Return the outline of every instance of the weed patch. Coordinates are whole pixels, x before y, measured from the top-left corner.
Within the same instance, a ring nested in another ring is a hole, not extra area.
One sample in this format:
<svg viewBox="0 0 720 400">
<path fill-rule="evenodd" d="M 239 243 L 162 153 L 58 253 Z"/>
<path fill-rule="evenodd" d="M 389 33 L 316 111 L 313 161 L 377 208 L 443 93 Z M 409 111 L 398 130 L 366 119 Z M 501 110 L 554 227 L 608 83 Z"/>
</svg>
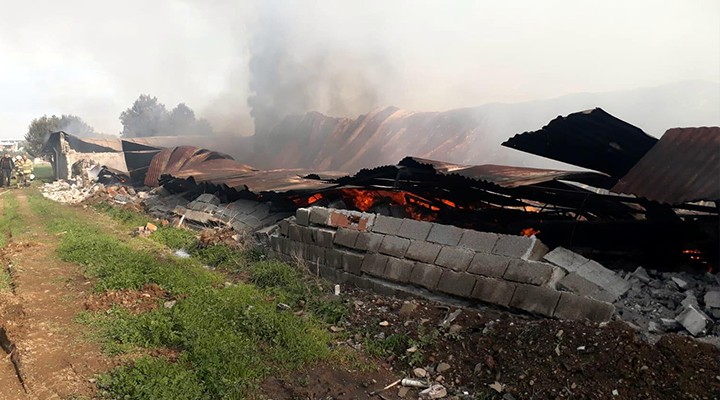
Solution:
<svg viewBox="0 0 720 400">
<path fill-rule="evenodd" d="M 98 380 L 98 386 L 101 390 L 101 396 L 110 399 L 171 399 L 186 400 L 206 398 L 202 391 L 202 383 L 190 368 L 181 362 L 175 363 L 159 358 L 143 357 L 134 361 L 132 365 L 117 368 L 113 373 L 101 376 Z"/>
<path fill-rule="evenodd" d="M 17 199 L 13 196 L 7 193 L 4 197 L 2 215 L 0 218 L 0 247 L 4 247 L 7 243 L 7 239 L 19 233 L 22 226 L 20 217 L 18 213 L 18 206 Z"/>
</svg>

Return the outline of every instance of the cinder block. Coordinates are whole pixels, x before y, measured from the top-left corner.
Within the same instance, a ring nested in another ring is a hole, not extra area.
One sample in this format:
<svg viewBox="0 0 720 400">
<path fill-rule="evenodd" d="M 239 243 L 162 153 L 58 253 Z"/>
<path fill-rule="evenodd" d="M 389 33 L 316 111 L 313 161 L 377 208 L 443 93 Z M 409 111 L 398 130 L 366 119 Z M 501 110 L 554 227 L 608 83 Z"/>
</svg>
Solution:
<svg viewBox="0 0 720 400">
<path fill-rule="evenodd" d="M 312 265 L 323 265 L 326 263 L 325 258 L 325 254 L 326 248 L 321 247 L 313 245 L 305 244 L 304 258 L 306 262 Z"/>
<path fill-rule="evenodd" d="M 334 248 L 326 249 L 325 258 L 325 262 L 327 266 L 338 269 L 342 268 L 343 264 L 342 259 L 343 251 Z"/>
<path fill-rule="evenodd" d="M 630 289 L 631 284 L 623 279 L 617 274 L 598 263 L 592 260 L 580 266 L 577 271 L 578 275 L 594 283 L 609 292 L 618 299 L 620 297 Z"/>
<path fill-rule="evenodd" d="M 374 253 L 378 251 L 381 243 L 385 235 L 369 232 L 359 232 L 354 248 L 358 250 Z"/>
<path fill-rule="evenodd" d="M 453 247 L 443 246 L 438 255 L 435 264 L 444 267 L 449 268 L 457 272 L 462 272 L 466 271 L 472 260 L 475 253 L 471 250 L 459 247 Z"/>
<path fill-rule="evenodd" d="M 690 333 L 695 336 L 705 333 L 708 324 L 711 320 L 707 315 L 692 305 L 690 305 L 674 319 L 678 322 Z"/>
<path fill-rule="evenodd" d="M 424 241 L 413 240 L 407 250 L 405 257 L 414 260 L 420 261 L 426 263 L 434 263 L 442 247 L 441 245 Z"/>
<path fill-rule="evenodd" d="M 432 224 L 428 222 L 415 220 L 407 218 L 402 220 L 402 222 L 398 230 L 397 236 L 403 237 L 405 238 L 424 241 L 427 237 L 430 231 Z"/>
<path fill-rule="evenodd" d="M 299 242 L 303 242 L 304 238 L 304 227 L 298 225 L 292 224 L 290 224 L 288 230 L 288 236 L 291 240 Z"/>
<path fill-rule="evenodd" d="M 342 267 L 344 271 L 356 275 L 360 275 L 361 273 L 362 264 L 364 260 L 365 255 L 351 252 L 342 252 Z"/>
<path fill-rule="evenodd" d="M 309 223 L 327 226 L 329 223 L 329 218 L 330 212 L 327 208 L 319 207 L 311 207 L 310 210 Z"/>
<path fill-rule="evenodd" d="M 195 201 L 205 203 L 211 204 L 216 206 L 220 204 L 221 203 L 220 199 L 216 196 L 212 194 L 206 193 L 204 193 L 195 199 Z"/>
<path fill-rule="evenodd" d="M 462 297 L 469 297 L 473 290 L 476 281 L 475 276 L 467 273 L 460 272 L 456 272 L 449 270 L 444 270 L 438 284 L 437 289 L 442 292 Z"/>
<path fill-rule="evenodd" d="M 354 248 L 358 235 L 358 231 L 346 228 L 338 228 L 334 238 L 334 244 L 350 248 Z"/>
<path fill-rule="evenodd" d="M 557 287 L 560 289 L 566 290 L 581 296 L 592 298 L 600 301 L 612 303 L 617 299 L 617 297 L 595 284 L 578 275 L 577 273 L 571 272 L 565 276 L 557 283 Z"/>
<path fill-rule="evenodd" d="M 414 264 L 413 262 L 408 260 L 391 257 L 388 261 L 386 267 L 382 276 L 387 279 L 393 281 L 403 283 L 407 283 L 411 274 Z"/>
<path fill-rule="evenodd" d="M 478 277 L 472 293 L 470 297 L 480 300 L 484 302 L 498 305 L 508 307 L 511 301 L 516 288 L 516 284 L 502 280 L 482 277 Z"/>
<path fill-rule="evenodd" d="M 538 239 L 534 236 L 530 237 L 510 235 L 500 235 L 500 236 L 492 251 L 493 254 L 505 256 L 513 258 L 519 258 L 536 261 L 541 259 L 547 252 L 548 248 Z"/>
<path fill-rule="evenodd" d="M 297 224 L 301 226 L 308 226 L 309 224 L 310 210 L 307 208 L 298 208 L 296 211 L 296 224 Z"/>
<path fill-rule="evenodd" d="M 314 243 L 322 247 L 333 247 L 334 240 L 336 233 L 336 231 L 330 229 L 322 228 L 309 228 L 309 230 L 312 230 L 313 234 Z"/>
<path fill-rule="evenodd" d="M 364 258 L 363 262 L 361 266 L 361 272 L 370 275 L 379 277 L 383 275 L 385 267 L 386 267 L 389 257 L 384 255 L 375 253 L 376 254 L 367 254 Z"/>
<path fill-rule="evenodd" d="M 400 258 L 403 258 L 410 244 L 410 240 L 404 238 L 400 238 L 395 236 L 388 235 L 383 238 L 379 250 L 380 253 Z"/>
<path fill-rule="evenodd" d="M 495 245 L 499 238 L 498 234 L 471 230 L 465 230 L 460 240 L 459 245 L 482 253 L 491 253 Z"/>
<path fill-rule="evenodd" d="M 395 218 L 379 215 L 378 215 L 373 226 L 372 231 L 378 233 L 390 235 L 396 235 L 398 232 L 403 221 L 403 219 Z"/>
<path fill-rule="evenodd" d="M 290 223 L 287 218 L 282 220 L 278 222 L 279 231 L 280 235 L 285 236 L 283 237 L 288 237 L 288 232 Z"/>
<path fill-rule="evenodd" d="M 304 243 L 297 241 L 289 240 L 287 244 L 288 248 L 288 252 L 287 254 L 291 259 L 296 260 L 305 260 L 305 256 L 306 246 Z"/>
<path fill-rule="evenodd" d="M 541 286 L 545 285 L 554 287 L 555 283 L 564 275 L 564 271 L 559 268 L 546 263 L 529 261 L 518 259 L 512 259 L 509 263 L 506 271 L 503 277 L 506 280 L 522 283 L 533 284 L 531 285 Z"/>
<path fill-rule="evenodd" d="M 272 250 L 276 252 L 284 255 L 288 253 L 288 248 L 287 244 L 289 239 L 276 235 L 270 236 L 270 246 Z"/>
<path fill-rule="evenodd" d="M 562 268 L 569 272 L 576 272 L 579 268 L 581 266 L 591 260 L 562 247 L 558 247 L 543 256 L 544 260 Z"/>
<path fill-rule="evenodd" d="M 493 278 L 502 278 L 506 270 L 511 259 L 507 257 L 489 254 L 480 253 L 476 253 L 473 258 L 468 269 L 468 272 Z"/>
<path fill-rule="evenodd" d="M 609 321 L 615 311 L 615 307 L 611 304 L 580 296 L 566 292 L 562 292 L 559 301 L 553 315 L 556 318 L 570 320 L 581 320 L 586 319 L 595 322 L 602 322 Z"/>
<path fill-rule="evenodd" d="M 329 225 L 336 228 L 342 227 L 359 231 L 370 231 L 375 221 L 375 215 L 353 211 L 332 209 L 329 216 Z"/>
<path fill-rule="evenodd" d="M 457 246 L 459 243 L 463 233 L 463 230 L 454 226 L 433 223 L 430 232 L 428 236 L 427 241 L 449 246 Z"/>
<path fill-rule="evenodd" d="M 510 302 L 511 307 L 523 310 L 528 312 L 542 315 L 552 317 L 560 298 L 561 293 L 550 288 L 524 284 L 518 284 L 516 289 Z"/>
<path fill-rule="evenodd" d="M 436 288 L 444 269 L 434 265 L 423 263 L 416 263 L 412 271 L 409 279 L 410 283 L 423 287 L 429 290 L 433 290 Z"/>
<path fill-rule="evenodd" d="M 338 282 L 339 270 L 329 266 L 325 265 L 318 265 L 317 267 L 313 265 L 312 269 L 313 273 L 318 269 L 319 275 L 323 278 L 328 280 L 332 282 Z"/>
</svg>

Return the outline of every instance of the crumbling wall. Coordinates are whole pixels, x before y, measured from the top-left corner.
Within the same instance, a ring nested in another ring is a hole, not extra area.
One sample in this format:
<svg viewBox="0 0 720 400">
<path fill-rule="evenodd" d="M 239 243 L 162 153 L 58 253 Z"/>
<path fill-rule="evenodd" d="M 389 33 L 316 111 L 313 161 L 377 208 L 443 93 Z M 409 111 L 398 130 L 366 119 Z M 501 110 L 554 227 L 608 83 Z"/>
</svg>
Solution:
<svg viewBox="0 0 720 400">
<path fill-rule="evenodd" d="M 127 171 L 124 153 L 114 152 L 86 153 L 77 152 L 73 150 L 70 150 L 62 155 L 66 158 L 64 163 L 67 167 L 65 172 L 67 176 L 59 176 L 58 179 L 72 179 L 72 170 L 71 166 L 76 162 L 84 159 L 93 161 L 94 164 L 105 166 L 121 171 Z"/>
<path fill-rule="evenodd" d="M 400 289 L 400 291 L 458 299 L 473 303 L 486 303 L 550 317 L 565 319 L 588 319 L 594 321 L 606 321 L 613 315 L 614 306 L 606 302 L 567 291 L 558 290 L 557 284 L 567 276 L 567 270 L 541 260 L 548 252 L 548 248 L 535 237 L 506 235 L 463 229 L 448 225 L 342 210 L 312 207 L 307 209 L 298 209 L 295 216 L 280 222 L 278 231 L 270 237 L 271 248 L 278 257 L 292 261 L 301 261 L 330 281 L 347 282 L 363 287 Z"/>
</svg>

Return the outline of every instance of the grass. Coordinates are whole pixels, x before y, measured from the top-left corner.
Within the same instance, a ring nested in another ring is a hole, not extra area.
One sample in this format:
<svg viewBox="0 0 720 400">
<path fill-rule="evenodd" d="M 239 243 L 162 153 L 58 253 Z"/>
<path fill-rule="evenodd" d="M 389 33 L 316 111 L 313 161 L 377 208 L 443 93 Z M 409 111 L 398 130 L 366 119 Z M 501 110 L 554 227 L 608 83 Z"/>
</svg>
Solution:
<svg viewBox="0 0 720 400">
<path fill-rule="evenodd" d="M 42 182 L 50 182 L 54 179 L 52 166 L 49 164 L 42 164 L 34 166 L 33 171 L 36 180 Z"/>
<path fill-rule="evenodd" d="M 18 203 L 16 198 L 8 193 L 4 193 L 2 201 L 3 209 L 0 218 L 0 247 L 4 247 L 7 243 L 7 239 L 19 233 L 22 227 L 21 221 L 18 212 Z"/>
<path fill-rule="evenodd" d="M 46 221 L 50 231 L 59 235 L 58 255 L 64 260 L 82 265 L 87 275 L 96 278 L 95 290 L 136 289 L 154 282 L 178 300 L 172 308 L 161 307 L 151 312 L 135 315 L 119 308 L 100 313 L 84 313 L 77 318 L 86 325 L 108 353 L 118 353 L 160 348 L 172 349 L 180 354 L 176 361 L 145 356 L 102 376 L 98 381 L 102 396 L 109 398 L 196 399 L 231 399 L 249 397 L 267 375 L 291 371 L 333 355 L 329 348 L 330 338 L 322 321 L 340 321 L 347 311 L 341 303 L 324 300 L 321 294 L 329 292 L 329 284 L 308 279 L 297 269 L 275 260 L 259 260 L 254 256 L 231 253 L 229 248 L 216 246 L 200 248 L 193 232 L 174 228 L 161 228 L 148 239 L 120 237 L 111 233 L 102 218 L 79 218 L 82 211 L 61 206 L 37 196 L 30 196 L 31 209 Z M 238 267 L 248 272 L 249 282 L 225 285 L 226 276 L 203 267 L 209 260 L 224 266 L 231 257 L 239 258 Z M 102 211 L 124 226 L 137 226 L 137 221 L 147 221 L 147 217 L 107 209 Z M 193 257 L 182 259 L 171 256 L 166 247 L 187 249 Z M 302 318 L 277 306 L 281 301 L 296 310 L 304 305 L 307 312 Z M 155 242 L 155 248 L 147 248 L 148 240 Z"/>
</svg>

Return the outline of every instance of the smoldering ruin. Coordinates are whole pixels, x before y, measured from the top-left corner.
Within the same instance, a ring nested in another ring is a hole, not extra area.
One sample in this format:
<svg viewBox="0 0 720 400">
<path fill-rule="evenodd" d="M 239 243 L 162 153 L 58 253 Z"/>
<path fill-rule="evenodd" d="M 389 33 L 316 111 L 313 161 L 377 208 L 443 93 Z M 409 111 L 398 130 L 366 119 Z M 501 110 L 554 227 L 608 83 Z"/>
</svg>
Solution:
<svg viewBox="0 0 720 400">
<path fill-rule="evenodd" d="M 334 282 L 343 282 L 389 294 L 423 296 L 454 304 L 487 305 L 553 318 L 597 321 L 622 320 L 647 333 L 684 332 L 699 337 L 720 335 L 719 221 L 720 127 L 670 128 L 659 140 L 598 108 L 558 117 L 540 129 L 511 136 L 502 146 L 579 167 L 574 170 L 544 169 L 492 164 L 465 165 L 407 156 L 394 165 L 381 165 L 352 173 L 303 169 L 260 170 L 213 149 L 173 143 L 170 138 L 141 138 L 110 140 L 79 139 L 61 131 L 52 134 L 43 150 L 51 159 L 56 182 L 44 186 L 45 197 L 72 204 L 97 199 L 144 210 L 159 218 L 196 227 L 224 227 L 254 238 L 277 258 L 304 263 L 308 269 Z M 371 153 L 383 143 L 369 142 L 356 154 Z M 279 124 L 303 123 L 303 118 L 289 117 Z"/>
</svg>

